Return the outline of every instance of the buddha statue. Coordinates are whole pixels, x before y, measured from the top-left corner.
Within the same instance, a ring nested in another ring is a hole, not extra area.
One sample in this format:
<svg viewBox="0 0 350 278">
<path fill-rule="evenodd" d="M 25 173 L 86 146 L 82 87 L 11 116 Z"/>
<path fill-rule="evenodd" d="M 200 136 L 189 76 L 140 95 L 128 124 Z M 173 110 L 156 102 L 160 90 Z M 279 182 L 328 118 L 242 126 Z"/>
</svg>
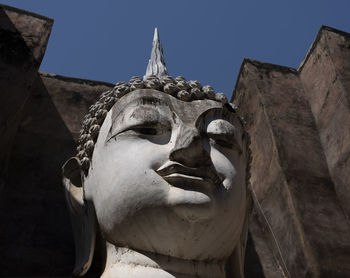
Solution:
<svg viewBox="0 0 350 278">
<path fill-rule="evenodd" d="M 247 234 L 248 212 L 250 204 L 247 188 L 249 177 L 249 138 L 243 127 L 243 121 L 238 114 L 238 108 L 228 103 L 225 95 L 221 93 L 216 94 L 211 86 L 203 86 L 197 81 L 187 81 L 182 77 L 171 78 L 167 73 L 156 29 L 150 61 L 144 78 L 132 77 L 129 83 L 118 82 L 113 90 L 103 93 L 97 103 L 90 107 L 89 113 L 85 118 L 80 136 L 77 156 L 69 159 L 63 167 L 63 182 L 70 211 L 76 248 L 75 276 L 84 276 L 92 264 L 97 243 L 102 245 L 103 266 L 100 277 L 105 278 L 188 278 L 193 277 L 242 278 Z"/>
</svg>

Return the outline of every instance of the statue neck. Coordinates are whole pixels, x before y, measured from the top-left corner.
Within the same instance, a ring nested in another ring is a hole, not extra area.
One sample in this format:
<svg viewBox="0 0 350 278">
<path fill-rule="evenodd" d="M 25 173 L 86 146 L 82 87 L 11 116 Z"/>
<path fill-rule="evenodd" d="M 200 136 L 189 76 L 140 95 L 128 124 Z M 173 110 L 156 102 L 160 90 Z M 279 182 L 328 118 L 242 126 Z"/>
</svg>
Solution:
<svg viewBox="0 0 350 278">
<path fill-rule="evenodd" d="M 185 278 L 190 278 L 194 277 L 207 278 L 211 277 L 222 278 L 226 278 L 225 269 L 225 261 L 201 261 L 187 260 L 151 253 L 132 250 L 128 248 L 115 247 L 114 245 L 107 243 L 107 257 L 105 270 L 101 277 L 102 278 L 118 278 L 122 277 L 133 278 Z"/>
</svg>

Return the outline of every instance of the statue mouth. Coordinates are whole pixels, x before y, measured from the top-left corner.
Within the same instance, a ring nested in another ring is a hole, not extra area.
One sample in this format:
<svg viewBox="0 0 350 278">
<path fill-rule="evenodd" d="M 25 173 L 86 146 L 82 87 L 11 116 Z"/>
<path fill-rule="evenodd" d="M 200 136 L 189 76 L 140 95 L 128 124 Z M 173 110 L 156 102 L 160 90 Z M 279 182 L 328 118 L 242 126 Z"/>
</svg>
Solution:
<svg viewBox="0 0 350 278">
<path fill-rule="evenodd" d="M 169 161 L 156 170 L 156 172 L 159 175 L 171 185 L 185 189 L 190 189 L 197 190 L 195 189 L 205 188 L 212 189 L 222 182 L 215 170 L 209 167 L 200 167 L 194 168 L 188 167 L 176 162 Z"/>
</svg>

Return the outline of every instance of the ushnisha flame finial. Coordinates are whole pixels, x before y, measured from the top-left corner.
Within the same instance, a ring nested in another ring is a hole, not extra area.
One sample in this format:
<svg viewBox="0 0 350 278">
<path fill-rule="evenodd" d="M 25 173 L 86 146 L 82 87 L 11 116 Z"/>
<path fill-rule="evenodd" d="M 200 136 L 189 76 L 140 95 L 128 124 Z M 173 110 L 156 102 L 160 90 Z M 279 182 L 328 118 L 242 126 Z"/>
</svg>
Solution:
<svg viewBox="0 0 350 278">
<path fill-rule="evenodd" d="M 154 36 L 152 44 L 151 58 L 150 58 L 144 78 L 145 79 L 149 76 L 156 75 L 154 76 L 160 77 L 168 75 L 168 74 L 164 60 L 163 51 L 162 46 L 159 39 L 158 29 L 156 27 L 154 31 Z"/>
</svg>

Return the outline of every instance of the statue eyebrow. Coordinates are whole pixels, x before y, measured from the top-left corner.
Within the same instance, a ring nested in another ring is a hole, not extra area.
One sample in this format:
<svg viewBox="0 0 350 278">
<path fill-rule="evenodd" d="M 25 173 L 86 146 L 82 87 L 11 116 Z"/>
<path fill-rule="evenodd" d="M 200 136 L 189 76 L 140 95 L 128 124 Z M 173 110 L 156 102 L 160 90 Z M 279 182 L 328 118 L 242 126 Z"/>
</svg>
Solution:
<svg viewBox="0 0 350 278">
<path fill-rule="evenodd" d="M 168 103 L 161 99 L 154 97 L 147 96 L 143 96 L 143 97 L 135 99 L 135 100 L 130 103 L 133 103 L 142 104 L 158 106 L 165 106 L 169 107 Z"/>
<path fill-rule="evenodd" d="M 116 136 L 125 127 L 130 125 L 129 120 L 132 119 L 136 119 L 136 122 L 141 120 L 143 124 L 151 124 L 149 125 L 157 124 L 162 118 L 160 115 L 170 114 L 163 111 L 159 111 L 164 107 L 169 108 L 167 103 L 157 98 L 149 97 L 141 97 L 133 100 L 129 102 L 123 107 L 113 115 L 113 120 L 109 129 L 108 134 L 106 141 L 107 142 L 112 138 Z M 127 113 L 131 111 L 131 115 Z M 131 125 L 135 125 L 134 121 Z M 147 112 L 152 112 L 148 114 Z M 115 131 L 118 130 L 118 132 Z"/>
<path fill-rule="evenodd" d="M 203 120 L 210 116 L 217 119 L 222 119 L 227 121 L 235 126 L 235 121 L 236 115 L 231 112 L 224 110 L 226 109 L 220 108 L 215 108 L 217 107 L 209 109 L 197 117 L 195 125 L 196 125 L 196 127 L 200 129 L 203 128 L 201 125 L 203 122 Z"/>
<path fill-rule="evenodd" d="M 155 97 L 149 96 L 142 96 L 144 97 L 137 98 L 129 102 L 114 115 L 114 112 L 113 115 L 113 119 L 115 119 L 128 109 L 133 107 L 137 107 L 142 105 L 147 106 L 152 106 L 156 108 L 156 109 L 160 107 L 165 107 L 170 108 L 169 104 L 163 100 Z"/>
<path fill-rule="evenodd" d="M 235 123 L 235 119 L 237 119 L 237 115 L 233 114 L 232 112 L 222 108 L 213 108 L 206 111 L 197 118 L 195 126 L 202 132 L 200 133 L 208 134 L 205 128 L 206 126 L 202 125 L 207 117 L 212 117 L 214 121 L 216 119 L 221 119 L 228 122 L 228 123 L 233 125 L 237 129 L 237 124 Z M 210 134 L 213 136 L 223 136 L 231 139 L 234 146 L 238 149 L 241 154 L 242 152 L 242 148 L 238 141 L 238 135 L 236 131 L 237 130 L 235 130 L 233 134 L 221 133 L 216 135 L 214 134 Z M 238 126 L 239 129 L 242 126 Z"/>
<path fill-rule="evenodd" d="M 207 130 L 203 130 L 202 132 L 206 134 L 215 139 L 219 139 L 223 137 L 230 141 L 231 144 L 238 150 L 240 154 L 242 153 L 242 149 L 241 145 L 238 141 L 238 135 L 236 131 L 234 128 L 233 133 L 228 133 L 224 131 L 222 132 L 207 132 Z M 232 126 L 236 127 L 236 125 L 232 123 L 231 123 L 225 119 L 221 119 L 224 120 L 228 123 L 234 125 Z"/>
</svg>

